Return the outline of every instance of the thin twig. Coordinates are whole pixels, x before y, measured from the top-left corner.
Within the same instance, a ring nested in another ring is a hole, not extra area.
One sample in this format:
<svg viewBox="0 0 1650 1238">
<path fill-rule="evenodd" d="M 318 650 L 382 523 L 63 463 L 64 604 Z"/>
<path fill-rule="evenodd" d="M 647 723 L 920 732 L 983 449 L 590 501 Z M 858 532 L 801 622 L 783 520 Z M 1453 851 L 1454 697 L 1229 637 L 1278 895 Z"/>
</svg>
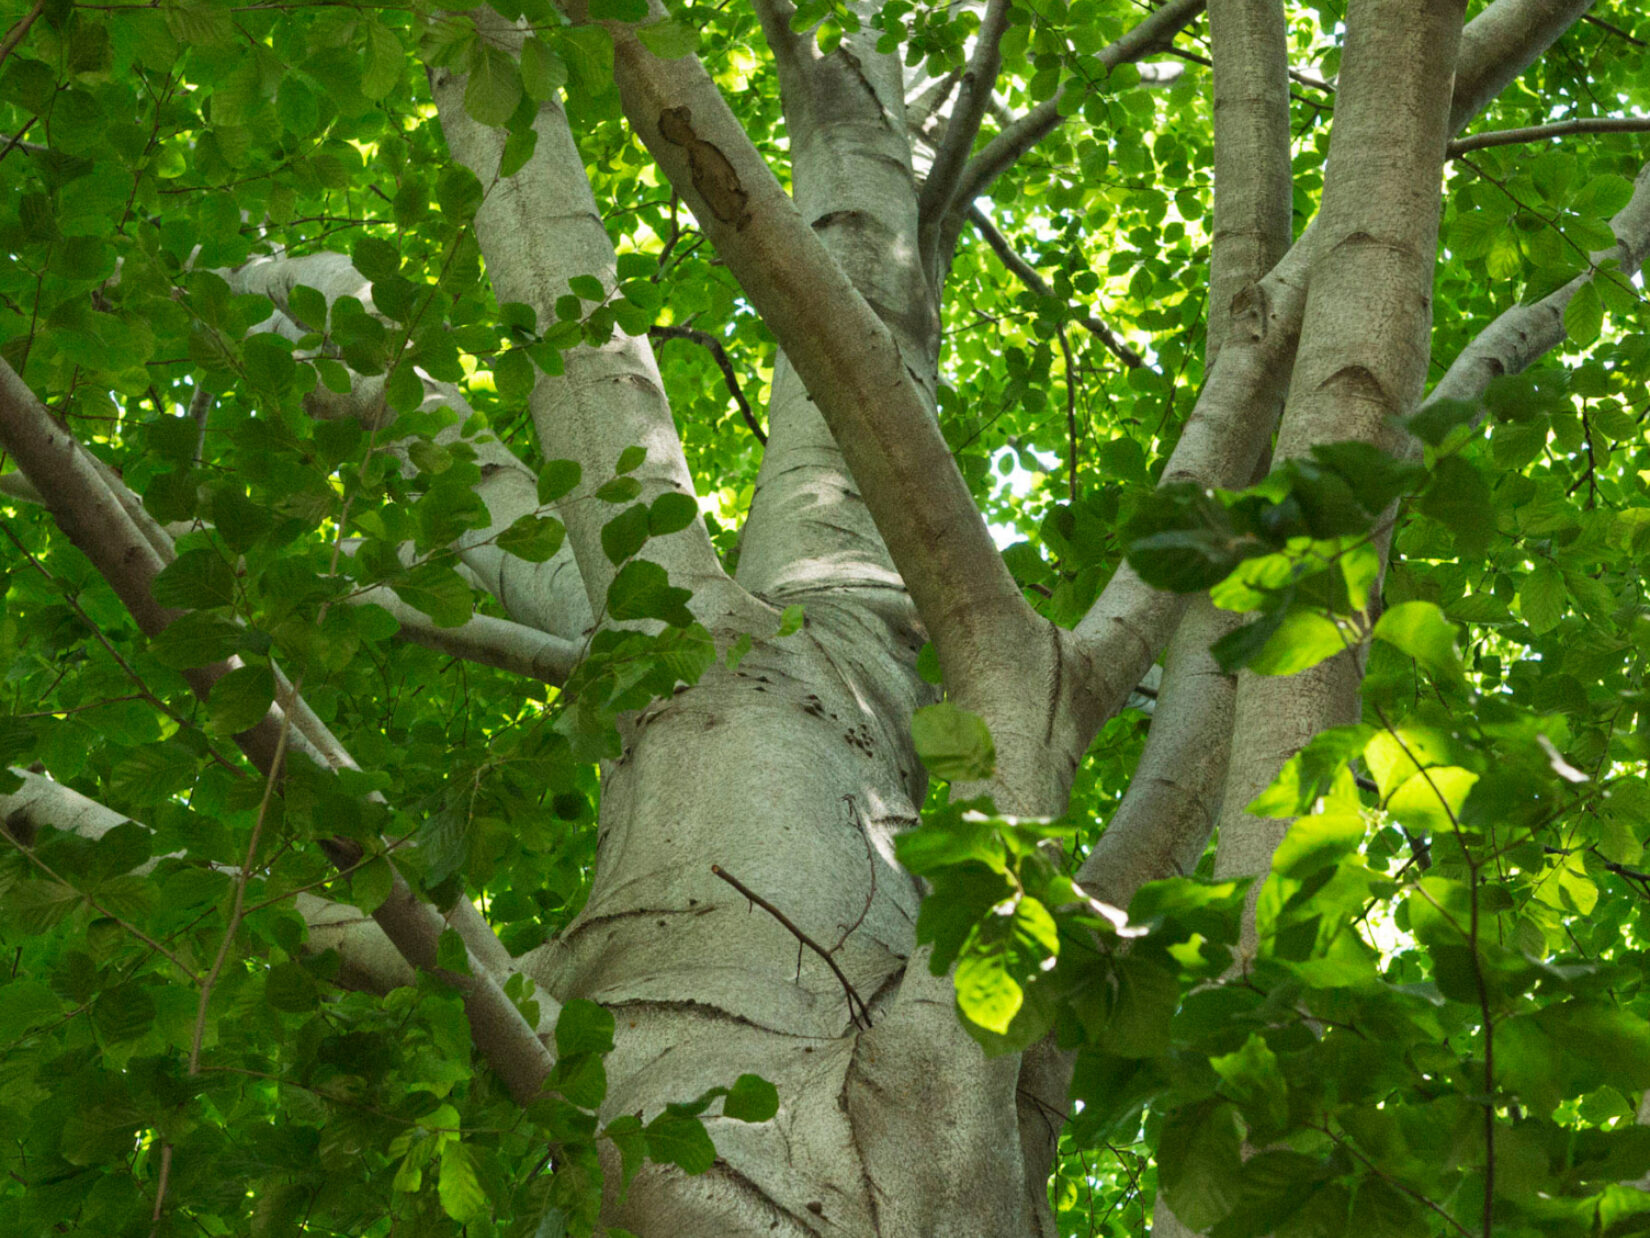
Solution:
<svg viewBox="0 0 1650 1238">
<path fill-rule="evenodd" d="M 1006 237 L 978 205 L 973 205 L 968 212 L 968 218 L 997 255 L 1002 264 L 1033 292 L 1040 296 L 1055 299 L 1055 292 L 1034 266 L 1017 253 Z M 1127 367 L 1138 368 L 1144 364 L 1143 357 L 1120 339 L 1110 327 L 1091 313 L 1075 318 Z"/>
<path fill-rule="evenodd" d="M 0 65 L 3 65 L 5 61 L 26 35 L 44 8 L 45 0 L 36 0 L 33 8 L 18 21 L 0 44 Z"/>
<path fill-rule="evenodd" d="M 755 905 L 760 907 L 773 917 L 804 946 L 811 950 L 826 963 L 838 980 L 846 994 L 850 1016 L 855 1025 L 868 1029 L 872 1026 L 868 1008 L 829 951 L 822 947 L 798 927 L 778 908 L 722 869 L 719 865 L 711 864 L 711 872 L 733 888 Z"/>
<path fill-rule="evenodd" d="M 767 438 L 742 391 L 736 372 L 723 344 L 712 334 L 695 328 L 661 325 L 656 325 L 649 329 L 649 337 L 660 342 L 677 339 L 693 342 L 708 350 L 715 360 L 747 426 L 760 444 L 766 445 Z"/>
</svg>

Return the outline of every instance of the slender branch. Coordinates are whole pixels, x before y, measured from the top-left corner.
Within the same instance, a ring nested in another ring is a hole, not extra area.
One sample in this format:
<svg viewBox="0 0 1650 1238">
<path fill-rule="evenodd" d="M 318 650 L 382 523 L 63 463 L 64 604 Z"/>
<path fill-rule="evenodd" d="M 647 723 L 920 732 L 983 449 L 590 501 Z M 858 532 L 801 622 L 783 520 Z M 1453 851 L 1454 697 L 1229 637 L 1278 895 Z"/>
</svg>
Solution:
<svg viewBox="0 0 1650 1238">
<path fill-rule="evenodd" d="M 1650 42 L 1639 39 L 1617 26 L 1591 14 L 1585 14 L 1582 20 L 1606 31 L 1612 35 L 1636 46 L 1643 47 L 1650 47 Z"/>
<path fill-rule="evenodd" d="M 34 6 L 13 27 L 0 44 L 0 65 L 2 65 L 27 34 L 34 23 L 42 13 L 45 5 L 45 0 L 36 0 Z"/>
<path fill-rule="evenodd" d="M 60 527 L 95 564 L 147 636 L 160 633 L 182 613 L 157 605 L 151 588 L 162 561 L 87 460 L 87 452 L 54 419 L 10 366 L 0 361 L 0 447 L 9 452 L 39 490 Z M 524 1103 L 538 1094 L 554 1062 L 552 1054 L 493 978 L 487 962 L 471 948 L 470 974 L 457 974 L 437 967 L 439 939 L 449 924 L 436 909 L 418 898 L 393 864 L 390 894 L 372 915 L 402 956 L 415 967 L 432 971 L 461 993 L 475 1042 L 513 1096 Z M 299 731 L 288 734 L 285 711 L 273 707 L 256 726 L 234 737 L 244 753 L 266 777 L 278 778 L 287 748 L 302 750 L 324 767 L 334 763 Z M 358 864 L 366 849 L 354 839 L 322 839 L 318 845 L 337 868 Z M 195 692 L 204 700 L 228 664 L 184 672 Z M 467 899 L 460 899 L 454 909 L 479 916 Z M 466 921 L 455 915 L 454 923 L 463 931 Z M 296 694 L 288 694 L 289 703 L 297 709 Z"/>
<path fill-rule="evenodd" d="M 854 1024 L 867 1029 L 872 1026 L 868 1008 L 831 953 L 811 938 L 774 905 L 717 865 L 711 864 L 711 872 L 753 903 L 767 912 L 798 940 L 804 946 L 811 950 L 826 963 L 841 985 L 846 995 L 850 1017 Z"/>
<path fill-rule="evenodd" d="M 967 217 L 998 257 L 1002 264 L 1033 292 L 1045 298 L 1055 298 L 1054 291 L 1036 268 L 1014 250 L 1010 242 L 977 204 L 970 204 Z M 1091 313 L 1075 318 L 1128 368 L 1137 368 L 1145 363 L 1140 354 L 1124 343 L 1108 325 Z"/>
<path fill-rule="evenodd" d="M 1064 119 L 1060 105 L 1067 93 L 1086 89 L 1086 83 L 1072 82 L 1052 98 L 1041 102 L 995 136 L 963 167 L 952 201 L 958 206 L 968 204 L 987 191 L 996 178 L 1058 126 Z M 1168 46 L 1175 35 L 1204 11 L 1205 0 L 1170 0 L 1094 57 L 1106 72 Z"/>
<path fill-rule="evenodd" d="M 1650 132 L 1650 117 L 1599 117 L 1595 118 L 1580 118 L 1543 125 L 1484 132 L 1455 140 L 1448 146 L 1448 154 L 1451 159 L 1482 148 L 1547 141 L 1552 139 L 1583 134 Z"/>
<path fill-rule="evenodd" d="M 649 329 L 649 336 L 660 342 L 674 339 L 692 342 L 708 350 L 721 370 L 726 384 L 747 426 L 760 444 L 766 445 L 767 437 L 744 394 L 730 358 L 722 342 L 710 333 L 693 328 L 663 325 L 656 325 Z"/>
<path fill-rule="evenodd" d="M 973 55 L 961 81 L 958 95 L 919 197 L 918 208 L 923 230 L 932 230 L 951 208 L 966 162 L 989 105 L 1001 64 L 1000 47 L 1011 7 L 1007 0 L 987 0 Z"/>
</svg>

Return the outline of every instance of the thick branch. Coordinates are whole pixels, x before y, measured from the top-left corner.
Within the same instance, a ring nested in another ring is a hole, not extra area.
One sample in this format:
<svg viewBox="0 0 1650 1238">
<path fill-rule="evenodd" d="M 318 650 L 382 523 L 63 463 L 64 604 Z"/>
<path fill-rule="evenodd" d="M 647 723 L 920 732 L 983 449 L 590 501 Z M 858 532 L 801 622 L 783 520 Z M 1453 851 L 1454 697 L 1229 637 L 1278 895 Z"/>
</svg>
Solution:
<svg viewBox="0 0 1650 1238">
<path fill-rule="evenodd" d="M 818 404 L 939 652 L 948 680 L 994 659 L 1001 646 L 1039 625 L 1002 560 L 937 425 L 921 376 L 911 371 L 895 337 L 834 260 L 766 165 L 697 59 L 659 60 L 645 49 L 630 26 L 608 22 L 616 46 L 615 73 L 626 115 L 666 175 L 687 201 Z"/>
<path fill-rule="evenodd" d="M 1294 378 L 1276 449 L 1280 458 L 1298 457 L 1319 444 L 1344 440 L 1393 447 L 1392 424 L 1419 403 L 1429 361 L 1432 283 L 1436 260 L 1442 159 L 1450 128 L 1450 90 L 1464 4 L 1439 4 L 1434 0 L 1353 0 L 1318 228 L 1320 252 L 1331 258 L 1313 268 Z M 1239 684 L 1233 750 L 1221 816 L 1217 876 L 1259 876 L 1291 823 L 1251 816 L 1246 806 L 1294 753 L 1323 728 L 1356 719 L 1359 667 L 1349 651 L 1290 678 L 1246 675 Z M 1245 919 L 1245 949 L 1254 949 L 1253 917 Z"/>
<path fill-rule="evenodd" d="M 1217 610 L 1206 597 L 1195 600 L 1169 645 L 1147 741 L 1129 787 L 1111 820 L 1077 874 L 1078 882 L 1093 895 L 1116 906 L 1127 907 L 1135 892 L 1147 882 L 1193 871 L 1219 816 L 1231 745 L 1236 676 L 1223 671 L 1208 650 L 1214 642 L 1237 626 L 1245 617 Z"/>
<path fill-rule="evenodd" d="M 1506 145 L 1542 142 L 1565 137 L 1586 134 L 1633 133 L 1650 131 L 1650 117 L 1597 117 L 1576 119 L 1529 127 L 1489 131 L 1458 139 L 1449 144 L 1448 155 L 1452 158 L 1480 149 Z"/>
<path fill-rule="evenodd" d="M 475 219 L 475 233 L 498 298 L 532 304 L 542 321 L 553 321 L 555 303 L 573 277 L 595 275 L 608 295 L 616 295 L 616 259 L 563 109 L 554 101 L 541 104 L 534 126 L 538 139 L 531 158 L 509 179 L 498 176 L 507 134 L 475 122 L 463 107 L 467 75 L 433 69 L 430 83 L 449 148 L 489 189 Z M 603 548 L 601 532 L 614 512 L 591 496 L 608 479 L 622 450 L 639 445 L 647 451 L 644 463 L 631 475 L 642 484 L 641 500 L 648 503 L 666 493 L 695 493 L 651 346 L 645 336 L 631 337 L 618 327 L 601 347 L 581 346 L 564 353 L 564 375 L 540 376 L 529 401 L 543 454 L 580 463 L 583 480 L 560 507 L 593 613 L 601 614 L 616 569 Z M 738 590 L 726 576 L 703 522 L 695 521 L 677 533 L 650 540 L 639 554 L 665 568 L 674 583 L 694 591 L 694 608 L 706 614 L 735 605 Z M 486 10 L 476 10 L 479 34 L 518 55 L 524 34 Z"/>
<path fill-rule="evenodd" d="M 1056 294 L 1037 269 L 1016 252 L 1006 237 L 977 205 L 969 205 L 968 218 L 995 253 L 1005 268 L 1015 275 L 1030 290 L 1040 296 L 1053 299 Z M 1144 363 L 1141 355 L 1123 342 L 1109 326 L 1091 313 L 1074 319 L 1082 325 L 1129 368 L 1136 368 Z"/>
<path fill-rule="evenodd" d="M 1205 368 L 1212 368 L 1230 323 L 1233 301 L 1239 291 L 1264 276 L 1290 247 L 1293 219 L 1287 28 L 1282 0 L 1209 0 L 1209 20 L 1213 53 L 1214 193 L 1210 264 L 1210 288 Z"/>
<path fill-rule="evenodd" d="M 403 602 L 388 587 L 376 587 L 350 597 L 353 603 L 378 605 L 390 613 L 402 626 L 398 635 L 412 642 L 453 657 L 493 667 L 554 685 L 563 683 L 584 652 L 582 644 L 546 634 L 521 624 L 477 613 L 459 627 L 438 628 L 428 616 Z"/>
<path fill-rule="evenodd" d="M 1228 337 L 1161 476 L 1162 483 L 1185 482 L 1213 488 L 1247 484 L 1268 442 L 1271 412 L 1290 388 L 1294 354 L 1304 312 L 1308 274 L 1318 254 L 1322 230 L 1314 220 L 1271 272 L 1235 299 Z M 1095 702 L 1094 717 L 1109 718 L 1167 642 L 1185 602 L 1150 588 L 1126 564 L 1120 568 L 1077 629 L 1093 671 L 1087 694 Z M 1500 89 L 1537 58 L 1575 20 L 1575 0 L 1494 0 L 1463 32 L 1450 117 L 1451 132 L 1458 132 Z"/>
</svg>

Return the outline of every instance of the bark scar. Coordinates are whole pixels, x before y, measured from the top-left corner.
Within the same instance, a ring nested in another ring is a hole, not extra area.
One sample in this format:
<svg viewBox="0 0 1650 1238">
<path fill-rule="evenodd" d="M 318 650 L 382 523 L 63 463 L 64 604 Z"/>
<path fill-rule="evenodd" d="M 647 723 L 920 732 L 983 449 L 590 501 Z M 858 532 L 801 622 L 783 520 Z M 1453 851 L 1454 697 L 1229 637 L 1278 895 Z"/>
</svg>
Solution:
<svg viewBox="0 0 1650 1238">
<path fill-rule="evenodd" d="M 698 136 L 691 125 L 691 110 L 684 106 L 662 110 L 658 121 L 660 135 L 668 143 L 683 147 L 687 153 L 692 184 L 717 219 L 741 231 L 752 218 L 747 208 L 748 196 L 732 164 L 719 148 Z"/>
</svg>

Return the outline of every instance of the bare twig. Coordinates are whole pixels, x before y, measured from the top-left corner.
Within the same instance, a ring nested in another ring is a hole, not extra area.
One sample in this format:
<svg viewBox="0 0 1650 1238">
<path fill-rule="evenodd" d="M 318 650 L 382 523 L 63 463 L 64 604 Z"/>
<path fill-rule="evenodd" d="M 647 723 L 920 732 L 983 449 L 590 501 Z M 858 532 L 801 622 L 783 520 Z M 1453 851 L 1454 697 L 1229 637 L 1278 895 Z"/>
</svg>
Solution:
<svg viewBox="0 0 1650 1238">
<path fill-rule="evenodd" d="M 1017 253 L 1009 241 L 982 209 L 975 205 L 968 210 L 968 218 L 1008 270 L 1037 295 L 1052 298 L 1056 295 L 1045 279 L 1029 262 Z M 1144 365 L 1143 358 L 1119 338 L 1107 324 L 1090 313 L 1075 319 L 1130 369 Z"/>
<path fill-rule="evenodd" d="M 654 325 L 647 334 L 656 341 L 678 339 L 696 343 L 710 352 L 721 370 L 726 384 L 738 407 L 745 423 L 759 443 L 766 445 L 767 438 L 742 391 L 736 372 L 724 346 L 716 337 L 705 331 L 686 327 Z"/>
<path fill-rule="evenodd" d="M 4 62 L 27 34 L 34 23 L 43 11 L 45 0 L 37 0 L 32 9 L 20 19 L 0 44 L 0 66 Z"/>
<path fill-rule="evenodd" d="M 870 1029 L 871 1021 L 867 1006 L 834 959 L 831 953 L 811 938 L 773 904 L 713 863 L 710 871 L 753 903 L 767 912 L 798 940 L 802 945 L 811 950 L 824 961 L 839 981 L 846 995 L 850 1017 L 856 1026 Z"/>
</svg>

